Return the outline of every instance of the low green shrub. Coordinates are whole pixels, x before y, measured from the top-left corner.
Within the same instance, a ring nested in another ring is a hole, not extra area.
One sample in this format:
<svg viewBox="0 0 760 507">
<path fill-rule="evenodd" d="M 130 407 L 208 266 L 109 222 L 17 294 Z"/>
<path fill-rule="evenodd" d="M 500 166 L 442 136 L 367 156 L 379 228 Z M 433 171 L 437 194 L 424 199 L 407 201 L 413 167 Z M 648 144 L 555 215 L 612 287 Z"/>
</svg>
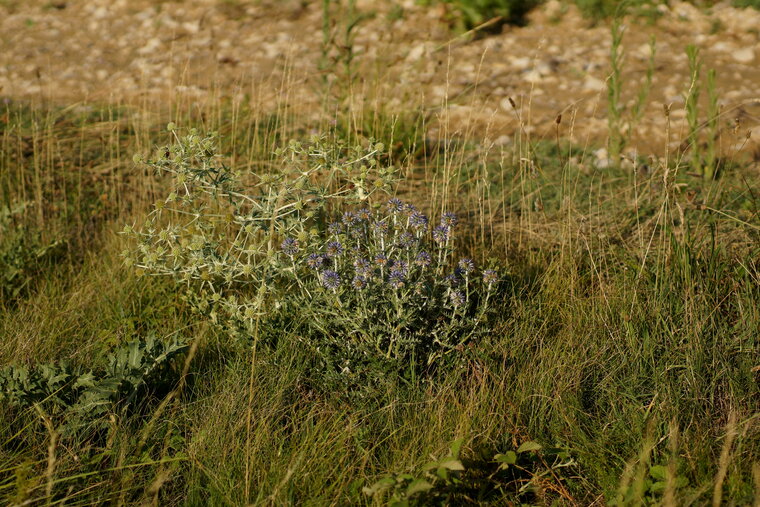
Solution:
<svg viewBox="0 0 760 507">
<path fill-rule="evenodd" d="M 557 501 L 565 489 L 563 484 L 568 478 L 563 469 L 572 469 L 577 465 L 567 450 L 559 448 L 545 448 L 533 441 L 526 441 L 513 450 L 487 455 L 483 452 L 473 459 L 466 459 L 460 456 L 463 438 L 453 442 L 447 455 L 439 459 L 434 459 L 411 473 L 391 474 L 362 489 L 364 494 L 393 507 L 425 505 L 482 504 L 501 504 L 517 502 L 521 504 L 549 504 L 552 500 Z"/>
<path fill-rule="evenodd" d="M 108 356 L 106 368 L 92 371 L 70 366 L 65 363 L 36 365 L 31 367 L 13 365 L 0 369 L 0 400 L 22 409 L 37 408 L 54 422 L 57 430 L 65 436 L 83 431 L 94 432 L 107 424 L 105 415 L 136 405 L 140 395 L 164 385 L 172 385 L 174 375 L 171 365 L 172 360 L 188 348 L 186 339 L 178 338 L 165 342 L 149 335 L 145 340 L 137 339 L 118 349 Z"/>
</svg>

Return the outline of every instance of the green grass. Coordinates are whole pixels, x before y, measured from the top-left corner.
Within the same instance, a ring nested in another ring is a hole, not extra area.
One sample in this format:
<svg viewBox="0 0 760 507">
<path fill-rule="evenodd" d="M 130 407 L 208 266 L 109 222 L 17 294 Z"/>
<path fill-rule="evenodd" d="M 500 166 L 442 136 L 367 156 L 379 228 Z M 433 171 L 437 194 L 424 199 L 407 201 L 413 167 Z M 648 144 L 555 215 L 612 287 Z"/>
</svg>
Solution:
<svg viewBox="0 0 760 507">
<path fill-rule="evenodd" d="M 160 391 L 148 395 L 138 410 L 113 413 L 106 430 L 88 437 L 58 437 L 45 413 L 0 405 L 0 497 L 4 503 L 90 503 L 358 505 L 380 503 L 361 491 L 387 474 L 418 473 L 427 461 L 445 456 L 453 440 L 463 438 L 461 483 L 446 491 L 461 502 L 501 505 L 511 502 L 577 504 L 617 500 L 702 504 L 712 502 L 717 487 L 722 500 L 748 505 L 760 487 L 752 471 L 760 459 L 758 415 L 760 284 L 757 167 L 738 156 L 714 182 L 695 178 L 672 165 L 664 185 L 665 167 L 636 171 L 624 168 L 596 169 L 584 154 L 590 148 L 543 141 L 530 146 L 531 165 L 520 164 L 512 152 L 481 152 L 474 134 L 435 145 L 426 140 L 426 118 L 417 112 L 357 113 L 312 126 L 292 112 L 258 113 L 255 105 L 218 104 L 202 114 L 180 103 L 152 113 L 151 120 L 136 120 L 136 106 L 51 109 L 9 104 L 0 123 L 2 205 L 29 204 L 5 226 L 15 233 L 0 236 L 4 248 L 19 235 L 67 245 L 56 258 L 24 256 L 26 289 L 0 302 L 0 364 L 61 361 L 86 367 L 103 366 L 108 352 L 138 336 L 182 332 L 194 340 L 190 354 L 174 366 L 188 375 L 167 399 Z M 465 218 L 462 248 L 481 263 L 494 256 L 509 269 L 499 300 L 499 321 L 469 353 L 466 365 L 408 384 L 390 379 L 388 390 L 370 397 L 349 397 L 319 389 L 313 358 L 300 346 L 292 326 L 264 321 L 263 334 L 278 338 L 252 352 L 190 313 L 171 281 L 138 275 L 122 263 L 120 252 L 129 245 L 115 232 L 141 218 L 161 195 L 162 181 L 139 171 L 130 158 L 166 141 L 163 125 L 170 119 L 185 127 L 220 131 L 231 165 L 260 172 L 273 164 L 272 149 L 315 128 L 352 141 L 373 136 L 389 147 L 387 159 L 403 168 L 403 197 L 429 209 L 454 208 Z M 519 480 L 495 472 L 493 458 L 530 440 L 568 450 L 574 465 L 551 470 L 546 453 Z M 655 485 L 660 464 L 667 469 L 660 491 Z"/>
</svg>

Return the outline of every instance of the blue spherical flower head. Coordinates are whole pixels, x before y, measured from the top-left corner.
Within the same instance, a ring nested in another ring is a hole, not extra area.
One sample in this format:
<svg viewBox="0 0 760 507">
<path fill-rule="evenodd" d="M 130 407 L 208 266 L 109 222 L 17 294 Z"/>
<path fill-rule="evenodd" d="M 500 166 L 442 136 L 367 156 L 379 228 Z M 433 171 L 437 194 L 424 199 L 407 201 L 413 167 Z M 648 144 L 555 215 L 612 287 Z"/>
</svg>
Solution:
<svg viewBox="0 0 760 507">
<path fill-rule="evenodd" d="M 410 215 L 409 219 L 409 223 L 413 228 L 418 230 L 423 229 L 428 226 L 428 220 L 427 216 L 417 211 L 415 211 Z"/>
<path fill-rule="evenodd" d="M 385 267 L 389 265 L 389 261 L 388 257 L 384 254 L 380 253 L 375 256 L 374 261 L 375 264 L 380 267 Z"/>
<path fill-rule="evenodd" d="M 299 250 L 299 246 L 298 241 L 293 238 L 287 237 L 289 238 L 285 238 L 281 244 L 281 250 L 287 255 L 292 257 L 297 254 Z"/>
<path fill-rule="evenodd" d="M 322 272 L 322 282 L 323 286 L 329 289 L 335 290 L 340 287 L 341 283 L 340 275 L 336 272 L 332 270 L 326 270 Z"/>
<path fill-rule="evenodd" d="M 356 275 L 353 279 L 351 284 L 354 289 L 358 290 L 362 290 L 366 288 L 367 286 L 367 279 L 363 276 L 360 275 Z"/>
<path fill-rule="evenodd" d="M 324 262 L 324 258 L 321 254 L 311 253 L 307 258 L 306 263 L 309 268 L 317 270 L 323 266 Z"/>
<path fill-rule="evenodd" d="M 333 222 L 328 225 L 328 231 L 331 235 L 335 235 L 336 236 L 342 233 L 343 231 L 343 226 L 341 223 L 337 222 Z"/>
<path fill-rule="evenodd" d="M 357 274 L 359 275 L 366 276 L 370 273 L 372 268 L 370 263 L 367 259 L 363 258 L 358 258 L 354 261 L 353 265 Z"/>
<path fill-rule="evenodd" d="M 358 220 L 363 221 L 369 221 L 371 217 L 371 211 L 367 208 L 362 208 L 357 211 L 355 215 Z"/>
<path fill-rule="evenodd" d="M 414 235 L 408 232 L 404 232 L 400 234 L 397 241 L 399 246 L 405 249 L 409 249 L 414 247 L 416 243 L 416 239 Z"/>
<path fill-rule="evenodd" d="M 475 264 L 471 259 L 467 258 L 463 258 L 458 261 L 458 266 L 462 273 L 466 276 L 475 270 Z"/>
<path fill-rule="evenodd" d="M 490 270 L 485 270 L 482 272 L 482 276 L 483 282 L 490 286 L 498 281 L 498 276 L 497 271 L 493 270 L 488 269 Z"/>
<path fill-rule="evenodd" d="M 459 290 L 455 290 L 450 293 L 450 299 L 453 306 L 457 307 L 462 306 L 465 302 L 465 298 L 464 294 L 460 291 Z"/>
<path fill-rule="evenodd" d="M 356 216 L 353 212 L 349 211 L 346 211 L 342 216 L 342 223 L 347 226 L 351 226 L 352 225 L 357 221 Z"/>
<path fill-rule="evenodd" d="M 389 226 L 387 222 L 383 221 L 377 221 L 372 224 L 374 230 L 376 234 L 384 235 L 385 234 L 389 231 Z"/>
<path fill-rule="evenodd" d="M 357 221 L 352 226 L 348 228 L 348 232 L 351 238 L 358 240 L 361 240 L 365 235 L 365 231 L 363 226 L 362 228 L 361 222 Z"/>
<path fill-rule="evenodd" d="M 336 257 L 340 256 L 343 252 L 343 248 L 340 242 L 336 241 L 331 241 L 326 244 L 325 249 L 325 254 L 329 257 Z"/>
<path fill-rule="evenodd" d="M 389 274 L 388 281 L 389 285 L 395 289 L 403 288 L 405 284 L 406 277 L 404 273 L 400 271 L 394 271 Z"/>
<path fill-rule="evenodd" d="M 391 198 L 387 204 L 388 210 L 394 213 L 398 213 L 402 212 L 405 208 L 405 204 L 401 200 L 397 198 Z"/>
<path fill-rule="evenodd" d="M 452 212 L 445 212 L 442 216 L 440 222 L 442 226 L 449 228 L 453 228 L 457 223 L 457 216 Z"/>
<path fill-rule="evenodd" d="M 432 235 L 435 242 L 440 244 L 444 244 L 449 240 L 450 236 L 450 231 L 449 227 L 442 225 L 436 227 L 433 231 Z"/>
<path fill-rule="evenodd" d="M 391 269 L 392 271 L 396 271 L 402 273 L 405 277 L 408 273 L 408 263 L 404 261 L 400 260 L 397 260 L 392 262 Z"/>
<path fill-rule="evenodd" d="M 413 204 L 409 203 L 404 206 L 404 213 L 408 215 L 412 215 L 412 214 L 417 212 L 417 209 Z"/>
<path fill-rule="evenodd" d="M 461 282 L 461 279 L 460 279 L 458 270 L 455 270 L 455 272 L 448 275 L 444 278 L 444 281 L 452 287 L 458 286 Z"/>
<path fill-rule="evenodd" d="M 414 262 L 417 265 L 424 268 L 429 266 L 432 261 L 431 255 L 427 251 L 422 251 L 417 254 Z"/>
</svg>

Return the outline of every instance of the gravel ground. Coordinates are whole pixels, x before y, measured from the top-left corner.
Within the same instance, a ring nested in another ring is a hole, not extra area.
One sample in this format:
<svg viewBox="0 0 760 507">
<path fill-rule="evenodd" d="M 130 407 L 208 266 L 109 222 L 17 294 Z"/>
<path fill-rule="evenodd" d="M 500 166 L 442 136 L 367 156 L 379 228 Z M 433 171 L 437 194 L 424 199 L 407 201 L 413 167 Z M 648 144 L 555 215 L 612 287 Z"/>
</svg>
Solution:
<svg viewBox="0 0 760 507">
<path fill-rule="evenodd" d="M 178 2 L 154 0 L 5 0 L 0 3 L 0 96 L 7 100 L 51 100 L 57 103 L 150 101 L 182 98 L 198 102 L 250 96 L 266 107 L 286 100 L 308 111 L 320 112 L 325 78 L 336 90 L 347 89 L 349 80 L 340 64 L 336 73 L 321 72 L 322 23 L 321 2 L 218 0 L 187 0 Z M 430 113 L 432 132 L 478 137 L 484 144 L 507 145 L 512 142 L 522 117 L 524 131 L 536 138 L 555 135 L 555 118 L 562 113 L 561 134 L 580 142 L 603 141 L 606 131 L 606 80 L 609 73 L 610 29 L 605 23 L 594 27 L 572 7 L 552 0 L 531 14 L 525 27 L 506 27 L 499 33 L 476 38 L 456 37 L 449 28 L 445 8 L 417 6 L 414 1 L 366 0 L 357 4 L 360 12 L 373 14 L 358 24 L 353 42 L 355 78 L 351 87 L 351 101 L 394 112 L 425 107 Z M 684 139 L 684 94 L 689 82 L 685 46 L 695 44 L 702 49 L 703 69 L 716 69 L 725 151 L 760 154 L 760 12 L 718 4 L 706 13 L 684 2 L 661 8 L 661 17 L 653 24 L 644 19 L 626 19 L 623 100 L 633 100 L 650 58 L 649 37 L 657 39 L 656 70 L 649 103 L 630 145 L 645 153 L 663 153 L 666 123 L 662 104 L 671 104 L 671 145 L 676 146 Z M 344 36 L 337 22 L 332 56 L 337 56 Z M 510 97 L 518 105 L 519 116 L 510 104 Z M 755 134 L 747 141 L 748 130 Z"/>
</svg>

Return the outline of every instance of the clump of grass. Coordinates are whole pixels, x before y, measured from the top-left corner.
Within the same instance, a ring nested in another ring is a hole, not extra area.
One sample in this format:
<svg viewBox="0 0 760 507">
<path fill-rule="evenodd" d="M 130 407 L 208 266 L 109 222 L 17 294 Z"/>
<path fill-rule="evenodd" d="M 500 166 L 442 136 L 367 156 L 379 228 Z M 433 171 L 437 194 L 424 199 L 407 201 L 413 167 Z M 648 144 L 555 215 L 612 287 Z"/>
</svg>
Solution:
<svg viewBox="0 0 760 507">
<path fill-rule="evenodd" d="M 701 93 L 701 70 L 702 64 L 698 47 L 689 44 L 686 49 L 689 66 L 690 78 L 689 89 L 685 92 L 686 116 L 688 124 L 688 135 L 686 141 L 689 148 L 691 169 L 697 174 L 708 180 L 713 180 L 716 176 L 719 168 L 718 145 L 720 111 L 718 103 L 718 94 L 716 88 L 716 78 L 714 69 L 708 70 L 706 82 L 708 95 L 707 116 L 707 121 L 700 122 L 700 112 L 699 101 Z M 704 150 L 699 149 L 700 134 L 704 129 L 706 133 Z"/>
<path fill-rule="evenodd" d="M 624 29 L 619 20 L 615 19 L 611 25 L 611 39 L 610 58 L 611 72 L 607 81 L 608 99 L 608 128 L 609 132 L 608 151 L 611 159 L 616 163 L 620 163 L 620 157 L 629 141 L 632 133 L 641 119 L 648 99 L 654 73 L 656 46 L 654 37 L 650 38 L 649 51 L 650 56 L 645 78 L 638 92 L 633 106 L 628 110 L 621 100 L 621 94 L 623 90 L 623 84 L 622 74 L 624 66 L 624 58 L 622 44 Z"/>
</svg>

